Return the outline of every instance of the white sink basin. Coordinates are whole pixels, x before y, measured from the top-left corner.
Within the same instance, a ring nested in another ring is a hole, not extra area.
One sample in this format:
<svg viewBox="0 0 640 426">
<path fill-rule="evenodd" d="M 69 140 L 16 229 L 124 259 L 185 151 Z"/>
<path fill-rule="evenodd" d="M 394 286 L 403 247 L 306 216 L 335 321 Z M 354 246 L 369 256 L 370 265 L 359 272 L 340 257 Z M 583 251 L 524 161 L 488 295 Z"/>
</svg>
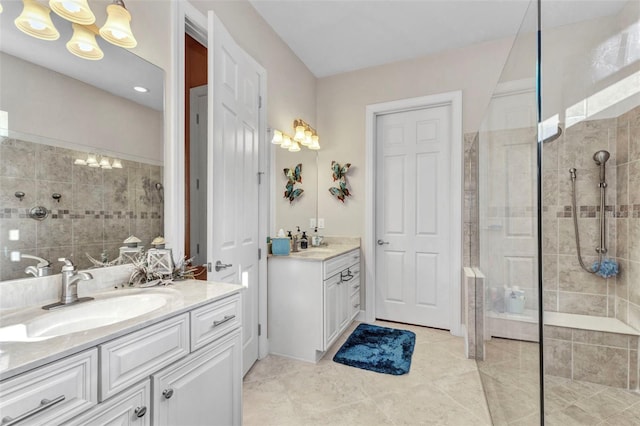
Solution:
<svg viewBox="0 0 640 426">
<path fill-rule="evenodd" d="M 320 256 L 332 254 L 335 251 L 327 248 L 310 248 L 308 249 L 301 250 L 298 252 L 293 252 L 290 254 L 296 256 L 309 257 L 316 256 L 316 255 Z"/>
<path fill-rule="evenodd" d="M 24 321 L 9 325 L 0 328 L 0 342 L 36 342 L 59 336 L 92 329 L 109 325 L 143 315 L 161 308 L 174 299 L 178 293 L 169 289 L 134 289 L 115 291 L 96 296 L 95 300 L 60 308 L 53 311 L 37 311 L 37 315 Z"/>
</svg>

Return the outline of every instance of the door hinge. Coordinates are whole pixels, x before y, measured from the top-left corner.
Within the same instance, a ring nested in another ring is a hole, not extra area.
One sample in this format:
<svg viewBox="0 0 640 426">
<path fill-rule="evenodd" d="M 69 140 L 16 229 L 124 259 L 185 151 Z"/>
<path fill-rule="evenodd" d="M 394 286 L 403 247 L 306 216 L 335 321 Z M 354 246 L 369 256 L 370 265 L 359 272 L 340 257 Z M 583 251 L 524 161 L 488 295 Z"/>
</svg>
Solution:
<svg viewBox="0 0 640 426">
<path fill-rule="evenodd" d="M 261 336 L 261 324 L 258 324 L 258 336 Z"/>
<path fill-rule="evenodd" d="M 261 248 L 258 248 L 258 260 L 261 260 Z"/>
<path fill-rule="evenodd" d="M 261 182 L 261 175 L 262 175 L 266 172 L 257 172 L 258 179 L 258 183 L 260 186 Z"/>
<path fill-rule="evenodd" d="M 196 124 L 199 124 L 199 114 L 196 114 Z"/>
<path fill-rule="evenodd" d="M 199 243 L 197 243 L 196 247 L 196 251 L 198 255 L 200 252 L 200 248 Z"/>
<path fill-rule="evenodd" d="M 196 189 L 199 190 L 199 179 L 196 179 Z"/>
<path fill-rule="evenodd" d="M 258 107 L 259 109 L 262 108 L 262 98 L 260 95 L 258 98 Z"/>
<path fill-rule="evenodd" d="M 212 266 L 211 262 L 208 262 L 207 265 L 207 270 L 208 272 L 212 272 Z"/>
</svg>

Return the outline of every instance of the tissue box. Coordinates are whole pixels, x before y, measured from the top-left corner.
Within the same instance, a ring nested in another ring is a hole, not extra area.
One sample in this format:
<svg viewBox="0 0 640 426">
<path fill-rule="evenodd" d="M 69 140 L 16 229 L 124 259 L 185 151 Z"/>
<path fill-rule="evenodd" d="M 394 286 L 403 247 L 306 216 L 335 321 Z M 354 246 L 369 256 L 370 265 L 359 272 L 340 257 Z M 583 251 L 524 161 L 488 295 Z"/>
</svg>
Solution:
<svg viewBox="0 0 640 426">
<path fill-rule="evenodd" d="M 284 256 L 289 255 L 290 251 L 290 242 L 291 240 L 287 237 L 283 238 L 271 238 L 272 246 L 272 255 L 280 255 Z"/>
</svg>

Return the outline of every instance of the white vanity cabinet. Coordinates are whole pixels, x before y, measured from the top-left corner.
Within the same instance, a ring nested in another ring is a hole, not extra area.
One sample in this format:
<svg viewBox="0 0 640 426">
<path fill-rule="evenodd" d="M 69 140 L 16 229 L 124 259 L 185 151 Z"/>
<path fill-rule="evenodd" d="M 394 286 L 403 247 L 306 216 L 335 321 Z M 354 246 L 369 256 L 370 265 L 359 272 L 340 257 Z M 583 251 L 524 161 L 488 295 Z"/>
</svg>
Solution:
<svg viewBox="0 0 640 426">
<path fill-rule="evenodd" d="M 241 294 L 237 291 L 230 295 L 162 320 L 133 332 L 105 341 L 90 349 L 0 382 L 0 425 L 16 425 L 128 425 L 137 426 L 160 425 L 242 425 L 242 383 Z"/>
<path fill-rule="evenodd" d="M 270 257 L 268 266 L 269 344 L 271 353 L 311 362 L 317 362 L 351 323 L 360 311 L 360 256 L 359 249 L 355 249 L 326 260 L 309 258 L 285 257 Z"/>
</svg>

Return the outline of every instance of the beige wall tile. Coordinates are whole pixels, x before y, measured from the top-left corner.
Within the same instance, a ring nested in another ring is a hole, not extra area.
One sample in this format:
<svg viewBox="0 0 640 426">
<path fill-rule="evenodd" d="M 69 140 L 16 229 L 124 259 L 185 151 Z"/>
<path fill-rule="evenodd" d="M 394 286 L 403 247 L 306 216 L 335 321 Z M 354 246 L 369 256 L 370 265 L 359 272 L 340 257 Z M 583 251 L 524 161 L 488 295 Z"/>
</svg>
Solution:
<svg viewBox="0 0 640 426">
<path fill-rule="evenodd" d="M 616 348 L 573 343 L 573 379 L 586 381 L 616 387 L 626 388 L 628 383 L 628 349 Z"/>
<path fill-rule="evenodd" d="M 572 378 L 571 357 L 572 345 L 570 341 L 552 339 L 544 338 L 544 345 L 545 374 L 547 374 L 568 378 Z"/>
<path fill-rule="evenodd" d="M 586 315 L 607 316 L 607 297 L 604 295 L 592 295 L 575 293 L 559 292 L 559 311 L 562 312 Z"/>
</svg>

